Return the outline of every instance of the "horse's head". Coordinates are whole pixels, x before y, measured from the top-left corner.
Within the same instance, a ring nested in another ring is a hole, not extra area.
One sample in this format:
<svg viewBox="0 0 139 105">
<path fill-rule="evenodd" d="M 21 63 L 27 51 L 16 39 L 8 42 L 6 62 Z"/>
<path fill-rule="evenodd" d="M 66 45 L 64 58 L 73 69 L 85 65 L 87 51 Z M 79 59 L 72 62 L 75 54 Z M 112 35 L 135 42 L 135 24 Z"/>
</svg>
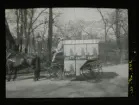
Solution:
<svg viewBox="0 0 139 105">
<path fill-rule="evenodd" d="M 35 62 L 36 56 L 32 56 L 30 57 L 26 57 L 24 60 L 24 65 L 31 66 L 35 64 Z"/>
</svg>

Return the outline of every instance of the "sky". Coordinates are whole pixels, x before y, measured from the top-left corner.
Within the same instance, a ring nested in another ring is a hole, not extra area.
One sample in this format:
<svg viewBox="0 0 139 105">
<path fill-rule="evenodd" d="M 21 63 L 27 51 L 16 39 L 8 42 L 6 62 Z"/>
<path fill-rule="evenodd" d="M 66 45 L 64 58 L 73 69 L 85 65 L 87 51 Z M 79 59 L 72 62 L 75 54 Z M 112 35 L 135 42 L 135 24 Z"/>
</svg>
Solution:
<svg viewBox="0 0 139 105">
<path fill-rule="evenodd" d="M 64 12 L 60 19 L 62 21 L 64 22 L 62 23 L 66 23 L 70 20 L 78 20 L 79 19 L 87 21 L 98 20 L 102 19 L 101 18 L 100 15 L 95 9 L 91 10 L 82 8 L 66 8 L 62 11 Z"/>
<path fill-rule="evenodd" d="M 59 18 L 59 20 L 62 24 L 66 24 L 67 23 L 71 20 L 81 20 L 79 19 L 86 21 L 98 21 L 102 19 L 100 14 L 97 10 L 96 8 L 54 8 L 53 11 L 53 13 L 61 12 L 62 13 Z M 104 9 L 102 8 L 101 10 L 102 12 L 107 14 L 108 13 L 112 12 L 114 10 L 112 9 Z M 42 9 L 42 7 L 39 11 L 38 9 L 38 13 L 45 8 Z M 38 19 L 42 19 L 44 18 L 43 16 Z M 46 10 L 47 12 L 49 11 L 47 10 Z"/>
<path fill-rule="evenodd" d="M 81 20 L 90 21 L 98 21 L 102 19 L 100 14 L 97 10 L 96 8 L 63 8 L 62 13 L 63 11 L 63 15 L 61 15 L 60 20 L 63 24 L 66 23 L 68 23 L 69 20 L 74 20 L 72 21 L 76 20 L 81 19 Z M 114 10 L 112 9 L 102 9 L 102 11 L 106 13 L 107 12 L 111 12 Z"/>
</svg>

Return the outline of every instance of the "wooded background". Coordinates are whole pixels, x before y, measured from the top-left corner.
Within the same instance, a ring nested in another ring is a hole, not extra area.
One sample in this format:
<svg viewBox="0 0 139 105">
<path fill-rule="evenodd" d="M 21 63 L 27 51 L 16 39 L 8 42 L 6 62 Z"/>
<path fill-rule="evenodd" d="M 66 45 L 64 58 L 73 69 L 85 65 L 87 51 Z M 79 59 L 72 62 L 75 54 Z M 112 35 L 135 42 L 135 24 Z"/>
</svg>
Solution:
<svg viewBox="0 0 139 105">
<path fill-rule="evenodd" d="M 105 64 L 116 64 L 127 63 L 128 59 L 128 11 L 125 9 L 113 9 L 112 12 L 103 12 L 103 9 L 98 8 L 94 9 L 100 14 L 101 19 L 98 21 L 89 21 L 89 22 L 82 19 L 83 20 L 80 19 L 75 21 L 69 20 L 69 22 L 63 25 L 59 19 L 63 13 L 62 10 L 66 8 L 54 8 L 56 9 L 48 8 L 31 8 L 29 9 L 9 9 L 5 10 L 5 17 L 10 31 L 16 43 L 17 47 L 17 52 L 23 52 L 27 54 L 31 54 L 36 52 L 40 56 L 41 60 L 42 63 L 46 63 L 46 61 L 51 61 L 51 51 L 57 47 L 58 42 L 57 38 L 62 36 L 65 40 L 69 40 L 73 39 L 80 40 L 95 39 L 99 39 L 100 41 L 99 48 L 100 60 Z M 6 42 L 6 45 L 9 46 L 8 42 Z"/>
</svg>

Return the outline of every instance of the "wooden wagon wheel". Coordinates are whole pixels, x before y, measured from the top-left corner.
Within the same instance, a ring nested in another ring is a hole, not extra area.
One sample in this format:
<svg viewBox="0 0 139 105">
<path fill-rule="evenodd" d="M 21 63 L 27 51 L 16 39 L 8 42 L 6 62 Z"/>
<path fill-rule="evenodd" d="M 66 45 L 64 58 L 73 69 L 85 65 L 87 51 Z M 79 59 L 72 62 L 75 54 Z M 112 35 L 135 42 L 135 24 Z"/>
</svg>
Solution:
<svg viewBox="0 0 139 105">
<path fill-rule="evenodd" d="M 90 78 L 89 73 L 90 75 L 91 68 L 90 64 L 87 64 L 86 67 L 85 66 L 82 70 L 81 68 L 81 75 L 82 75 L 86 78 Z"/>
<path fill-rule="evenodd" d="M 93 62 L 91 62 L 86 65 L 86 67 L 81 70 L 81 73 L 85 78 L 90 79 L 95 79 L 95 80 L 99 78 L 100 78 L 100 76 L 102 73 L 102 68 L 101 64 L 97 61 Z"/>
<path fill-rule="evenodd" d="M 91 75 L 93 71 L 93 73 L 92 77 L 93 75 L 95 80 L 101 79 L 102 73 L 102 67 L 99 61 L 95 62 L 93 65 L 92 63 L 91 73 Z"/>
<path fill-rule="evenodd" d="M 62 72 L 63 74 L 62 69 L 62 65 L 57 64 L 53 64 L 51 67 L 52 72 L 55 77 L 59 79 L 60 78 L 62 77 Z"/>
</svg>

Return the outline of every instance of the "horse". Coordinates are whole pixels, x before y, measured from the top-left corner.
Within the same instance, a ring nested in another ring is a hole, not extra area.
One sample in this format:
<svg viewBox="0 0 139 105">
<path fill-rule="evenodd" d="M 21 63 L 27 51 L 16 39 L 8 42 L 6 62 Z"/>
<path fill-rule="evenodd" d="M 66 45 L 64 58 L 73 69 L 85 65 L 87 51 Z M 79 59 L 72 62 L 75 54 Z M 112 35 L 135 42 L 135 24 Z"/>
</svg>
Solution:
<svg viewBox="0 0 139 105">
<path fill-rule="evenodd" d="M 36 58 L 34 57 L 31 58 L 30 56 L 30 58 L 25 56 L 24 54 L 16 54 L 15 56 L 7 59 L 6 64 L 7 68 L 8 76 L 7 80 L 10 81 L 12 77 L 13 80 L 14 81 L 17 77 L 17 72 L 20 70 L 30 67 L 34 68 L 35 64 L 34 61 L 35 63 Z M 12 74 L 13 75 L 13 79 L 12 76 Z"/>
</svg>

